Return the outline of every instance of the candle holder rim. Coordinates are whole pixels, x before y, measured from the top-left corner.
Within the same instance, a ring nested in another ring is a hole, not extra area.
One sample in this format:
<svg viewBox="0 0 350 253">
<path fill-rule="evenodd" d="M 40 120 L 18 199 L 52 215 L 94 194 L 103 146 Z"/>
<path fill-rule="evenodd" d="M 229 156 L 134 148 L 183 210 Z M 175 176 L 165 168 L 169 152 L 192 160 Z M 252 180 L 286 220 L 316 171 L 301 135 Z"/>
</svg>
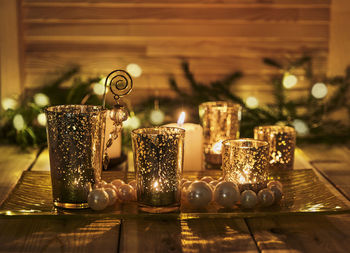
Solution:
<svg viewBox="0 0 350 253">
<path fill-rule="evenodd" d="M 54 105 L 45 107 L 43 110 L 46 114 L 58 115 L 62 115 L 67 113 L 83 115 L 87 115 L 96 114 L 96 115 L 102 112 L 107 112 L 107 109 L 99 105 L 90 105 L 74 104 L 71 104 L 67 105 Z M 85 112 L 78 111 L 73 109 L 77 109 L 79 108 L 86 108 L 89 110 Z M 64 109 L 60 111 L 53 110 L 55 109 L 58 109 L 60 108 Z"/>
<path fill-rule="evenodd" d="M 267 141 L 263 141 L 252 138 L 241 138 L 239 139 L 227 139 L 222 142 L 223 147 L 224 146 L 228 146 L 233 143 L 242 143 L 246 142 L 257 143 L 258 145 L 258 147 L 269 147 L 269 143 Z M 240 148 L 250 148 L 253 146 L 240 146 Z"/>
<path fill-rule="evenodd" d="M 268 129 L 275 131 L 286 131 L 290 132 L 295 133 L 295 128 L 291 126 L 287 126 L 271 125 L 265 125 L 263 126 L 257 126 L 253 129 L 255 130 Z"/>
<path fill-rule="evenodd" d="M 204 102 L 199 105 L 200 107 L 203 106 L 217 107 L 226 106 L 229 108 L 234 108 L 238 107 L 241 108 L 241 105 L 240 104 L 227 101 L 207 101 L 209 102 Z"/>
<path fill-rule="evenodd" d="M 131 133 L 133 135 L 162 135 L 171 134 L 180 135 L 184 136 L 185 134 L 185 129 L 178 127 L 148 127 L 144 128 L 140 128 L 132 130 Z M 165 130 L 167 129 L 172 129 L 178 131 L 177 133 L 173 133 L 159 132 L 158 133 L 144 132 L 142 131 L 147 131 L 156 130 L 154 131 L 161 130 Z"/>
</svg>

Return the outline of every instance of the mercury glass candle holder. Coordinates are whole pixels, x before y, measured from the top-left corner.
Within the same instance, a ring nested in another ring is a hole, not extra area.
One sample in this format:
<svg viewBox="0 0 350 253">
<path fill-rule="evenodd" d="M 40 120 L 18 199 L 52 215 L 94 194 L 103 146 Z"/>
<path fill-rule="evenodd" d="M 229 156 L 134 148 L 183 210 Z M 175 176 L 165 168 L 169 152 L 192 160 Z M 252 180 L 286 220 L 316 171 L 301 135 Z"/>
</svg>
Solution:
<svg viewBox="0 0 350 253">
<path fill-rule="evenodd" d="M 296 142 L 296 133 L 293 127 L 285 126 L 280 126 L 274 125 L 272 126 L 261 126 L 255 127 L 254 132 L 254 138 L 260 140 L 268 142 L 270 147 L 269 154 L 269 160 L 270 166 L 272 170 L 289 169 L 293 169 L 294 161 L 294 154 Z"/>
<path fill-rule="evenodd" d="M 206 169 L 220 169 L 222 161 L 221 152 L 222 154 L 222 142 L 227 139 L 235 139 L 239 138 L 239 133 L 241 114 L 241 105 L 222 101 L 217 101 L 215 102 L 210 102 L 202 103 L 199 107 L 199 113 L 202 121 L 204 141 L 203 145 L 204 153 L 204 165 Z"/>
<path fill-rule="evenodd" d="M 47 135 L 49 152 L 53 199 L 54 205 L 57 207 L 73 209 L 88 208 L 87 198 L 92 186 L 101 178 L 103 148 L 106 116 L 106 111 L 101 106 L 81 105 L 60 105 L 46 108 L 45 112 L 47 119 Z"/>
<path fill-rule="evenodd" d="M 178 210 L 180 205 L 180 184 L 183 166 L 184 140 L 185 130 L 174 127 L 162 127 L 158 128 L 147 128 L 137 129 L 132 131 L 132 142 L 137 185 L 137 196 L 139 207 L 142 211 L 151 212 L 169 212 Z"/>
<path fill-rule="evenodd" d="M 236 140 L 227 140 L 223 142 L 223 157 L 222 163 L 223 175 L 225 180 L 237 183 L 241 185 L 250 184 L 248 185 L 266 184 L 268 179 L 269 173 L 268 159 L 269 151 L 269 147 L 268 142 L 251 139 L 238 139 Z"/>
</svg>

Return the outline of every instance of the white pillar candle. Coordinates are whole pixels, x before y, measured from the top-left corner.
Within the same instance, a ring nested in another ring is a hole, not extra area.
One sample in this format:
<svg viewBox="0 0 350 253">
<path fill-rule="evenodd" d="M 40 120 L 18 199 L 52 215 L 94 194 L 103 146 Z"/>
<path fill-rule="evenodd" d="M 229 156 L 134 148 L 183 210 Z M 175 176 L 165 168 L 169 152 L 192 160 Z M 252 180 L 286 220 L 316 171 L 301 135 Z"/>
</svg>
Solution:
<svg viewBox="0 0 350 253">
<path fill-rule="evenodd" d="M 113 143 L 111 147 L 107 149 L 107 152 L 110 159 L 112 159 L 119 158 L 121 155 L 121 133 L 119 133 L 117 139 L 113 141 Z M 105 138 L 105 142 L 108 140 L 110 132 L 114 129 L 113 121 L 109 118 L 109 111 L 107 114 L 106 121 Z"/>
<path fill-rule="evenodd" d="M 198 124 L 188 123 L 180 124 L 178 123 L 171 123 L 163 126 L 168 127 L 177 127 L 181 128 L 185 130 L 184 153 L 184 164 L 183 171 L 198 171 L 202 170 L 203 150 L 203 128 Z"/>
</svg>

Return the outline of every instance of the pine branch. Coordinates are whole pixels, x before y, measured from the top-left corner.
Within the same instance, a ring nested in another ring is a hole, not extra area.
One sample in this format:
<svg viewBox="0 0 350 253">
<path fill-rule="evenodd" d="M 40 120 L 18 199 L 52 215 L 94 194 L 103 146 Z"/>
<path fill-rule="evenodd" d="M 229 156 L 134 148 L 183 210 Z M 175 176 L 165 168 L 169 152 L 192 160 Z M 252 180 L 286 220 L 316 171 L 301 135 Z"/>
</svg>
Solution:
<svg viewBox="0 0 350 253">
<path fill-rule="evenodd" d="M 270 58 L 263 58 L 263 62 L 267 65 L 280 69 L 283 69 L 283 66 L 281 64 L 274 60 Z"/>
</svg>

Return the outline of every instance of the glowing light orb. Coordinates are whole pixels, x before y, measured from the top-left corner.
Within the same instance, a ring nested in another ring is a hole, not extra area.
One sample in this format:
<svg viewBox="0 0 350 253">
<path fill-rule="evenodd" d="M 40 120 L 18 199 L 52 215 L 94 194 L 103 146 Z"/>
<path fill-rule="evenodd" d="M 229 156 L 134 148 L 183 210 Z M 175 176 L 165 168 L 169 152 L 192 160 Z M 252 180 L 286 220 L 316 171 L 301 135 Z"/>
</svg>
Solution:
<svg viewBox="0 0 350 253">
<path fill-rule="evenodd" d="M 303 136 L 307 135 L 309 132 L 309 128 L 305 122 L 299 119 L 295 119 L 292 124 L 294 127 L 298 135 Z"/>
<path fill-rule="evenodd" d="M 19 131 L 23 130 L 25 127 L 25 122 L 23 116 L 20 114 L 16 114 L 13 119 L 13 124 L 15 129 Z"/>
<path fill-rule="evenodd" d="M 165 116 L 163 112 L 162 111 L 158 109 L 159 110 L 152 110 L 150 114 L 150 120 L 152 124 L 159 125 L 163 123 L 164 121 Z"/>
<path fill-rule="evenodd" d="M 100 81 L 99 83 L 95 83 L 93 87 L 93 89 L 94 93 L 98 95 L 103 95 L 104 93 L 104 89 L 105 91 L 104 83 L 103 85 Z"/>
<path fill-rule="evenodd" d="M 323 83 L 317 83 L 313 85 L 311 92 L 312 96 L 316 98 L 316 99 L 320 99 L 324 98 L 327 94 L 328 93 L 328 89 L 326 85 Z"/>
<path fill-rule="evenodd" d="M 8 110 L 10 109 L 14 110 L 17 106 L 17 101 L 11 98 L 4 98 L 2 101 L 2 106 L 4 110 Z"/>
<path fill-rule="evenodd" d="M 140 77 L 142 73 L 142 69 L 139 65 L 134 63 L 131 63 L 127 65 L 126 69 L 129 74 L 133 77 Z"/>
<path fill-rule="evenodd" d="M 34 95 L 34 100 L 35 104 L 36 104 L 41 107 L 43 107 L 49 105 L 50 102 L 48 96 L 42 93 L 38 93 Z"/>
<path fill-rule="evenodd" d="M 252 96 L 250 96 L 246 98 L 246 104 L 248 108 L 253 109 L 257 108 L 259 104 L 259 102 L 257 98 Z"/>
<path fill-rule="evenodd" d="M 287 89 L 289 89 L 293 87 L 297 84 L 298 80 L 296 76 L 291 74 L 285 74 L 283 78 L 283 82 L 282 80 L 283 86 Z"/>
<path fill-rule="evenodd" d="M 38 113 L 37 119 L 38 123 L 43 126 L 46 126 L 47 122 L 47 119 L 45 113 L 40 113 L 39 115 Z"/>
<path fill-rule="evenodd" d="M 130 129 L 135 129 L 139 128 L 141 124 L 140 119 L 136 116 L 131 116 L 123 123 L 123 127 Z"/>
<path fill-rule="evenodd" d="M 216 142 L 213 146 L 212 149 L 215 154 L 221 154 L 222 148 L 222 141 L 218 141 L 220 142 Z"/>
</svg>

